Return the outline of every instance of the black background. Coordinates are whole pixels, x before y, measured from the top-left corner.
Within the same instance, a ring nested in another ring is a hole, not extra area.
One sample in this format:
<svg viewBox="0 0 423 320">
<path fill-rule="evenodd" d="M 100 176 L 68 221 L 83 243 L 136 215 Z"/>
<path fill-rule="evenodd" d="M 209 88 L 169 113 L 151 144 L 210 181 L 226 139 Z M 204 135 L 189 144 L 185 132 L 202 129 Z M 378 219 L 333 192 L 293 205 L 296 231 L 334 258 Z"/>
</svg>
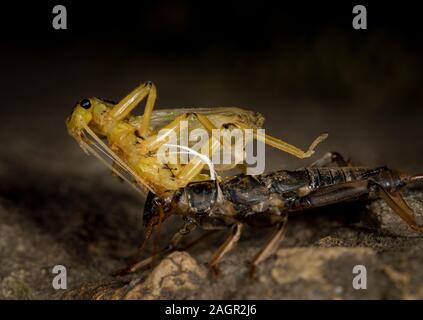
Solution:
<svg viewBox="0 0 423 320">
<path fill-rule="evenodd" d="M 364 1 L 291 1 L 277 3 L 262 1 L 249 2 L 241 1 L 131 1 L 126 0 L 117 2 L 95 1 L 45 1 L 38 3 L 27 1 L 9 1 L 2 4 L 0 27 L 3 43 L 30 48 L 65 46 L 71 43 L 77 44 L 83 41 L 94 42 L 108 42 L 111 46 L 124 42 L 138 48 L 154 52 L 167 51 L 189 53 L 197 53 L 211 46 L 227 46 L 232 48 L 253 49 L 263 49 L 285 37 L 303 37 L 307 40 L 311 40 L 324 30 L 330 28 L 336 28 L 343 31 L 348 38 L 358 44 L 366 34 L 351 29 L 352 9 L 357 4 L 366 6 L 369 15 L 368 26 L 370 30 L 380 30 L 400 36 L 406 40 L 411 47 L 421 47 L 421 14 L 418 4 L 413 1 L 392 2 Z M 68 10 L 68 30 L 64 33 L 56 31 L 51 27 L 52 7 L 57 4 L 65 5 Z"/>
</svg>

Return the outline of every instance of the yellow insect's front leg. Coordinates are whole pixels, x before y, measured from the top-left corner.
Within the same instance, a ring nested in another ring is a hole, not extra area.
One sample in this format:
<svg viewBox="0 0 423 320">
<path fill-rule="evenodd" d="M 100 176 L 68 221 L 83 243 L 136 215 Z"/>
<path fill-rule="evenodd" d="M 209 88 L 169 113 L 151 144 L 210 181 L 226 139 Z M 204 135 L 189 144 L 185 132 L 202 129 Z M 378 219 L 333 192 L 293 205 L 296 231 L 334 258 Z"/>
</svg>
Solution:
<svg viewBox="0 0 423 320">
<path fill-rule="evenodd" d="M 110 113 L 110 115 L 114 120 L 118 121 L 123 119 L 128 116 L 133 109 L 144 99 L 147 97 L 146 105 L 144 111 L 141 127 L 139 131 L 141 136 L 144 137 L 147 135 L 149 128 L 152 113 L 157 95 L 157 91 L 155 86 L 152 82 L 148 82 L 142 84 L 136 88 L 121 100 L 118 104 L 114 106 Z"/>
</svg>

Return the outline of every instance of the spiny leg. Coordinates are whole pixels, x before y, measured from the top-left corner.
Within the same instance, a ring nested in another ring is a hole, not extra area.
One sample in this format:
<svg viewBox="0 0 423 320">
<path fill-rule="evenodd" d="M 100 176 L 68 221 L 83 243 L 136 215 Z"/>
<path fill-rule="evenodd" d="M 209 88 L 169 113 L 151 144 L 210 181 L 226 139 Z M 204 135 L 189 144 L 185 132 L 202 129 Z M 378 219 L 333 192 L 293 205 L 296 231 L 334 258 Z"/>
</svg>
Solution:
<svg viewBox="0 0 423 320">
<path fill-rule="evenodd" d="M 283 239 L 285 235 L 286 231 L 287 221 L 287 216 L 285 220 L 278 224 L 275 232 L 268 241 L 265 245 L 256 255 L 251 262 L 250 275 L 251 278 L 254 278 L 257 265 L 275 253 L 280 243 Z"/>
<path fill-rule="evenodd" d="M 423 232 L 423 224 L 419 224 L 416 220 L 412 209 L 406 203 L 401 195 L 398 191 L 393 192 L 389 192 L 379 185 L 374 185 L 376 186 L 378 195 L 387 203 L 390 208 L 414 230 L 419 232 Z"/>
<path fill-rule="evenodd" d="M 241 224 L 234 224 L 231 229 L 230 234 L 225 241 L 218 249 L 214 254 L 211 259 L 208 265 L 214 275 L 218 275 L 219 274 L 219 270 L 217 266 L 225 254 L 231 250 L 233 248 L 240 238 L 243 227 L 243 225 Z"/>
<path fill-rule="evenodd" d="M 327 152 L 325 155 L 309 166 L 312 167 L 325 167 L 330 165 L 334 163 L 339 167 L 348 167 L 352 166 L 352 164 L 349 160 L 345 160 L 345 159 L 340 153 L 336 152 Z"/>
</svg>

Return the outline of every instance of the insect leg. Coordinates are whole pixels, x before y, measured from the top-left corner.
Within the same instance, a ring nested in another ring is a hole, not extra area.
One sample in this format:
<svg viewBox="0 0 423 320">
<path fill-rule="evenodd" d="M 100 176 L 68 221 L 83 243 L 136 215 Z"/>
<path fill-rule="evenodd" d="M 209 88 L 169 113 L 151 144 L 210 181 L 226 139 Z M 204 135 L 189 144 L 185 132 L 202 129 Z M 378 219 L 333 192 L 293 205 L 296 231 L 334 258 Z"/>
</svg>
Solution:
<svg viewBox="0 0 423 320">
<path fill-rule="evenodd" d="M 200 152 L 196 152 L 196 156 L 191 159 L 189 163 L 179 170 L 180 166 L 176 164 L 172 164 L 178 167 L 178 173 L 175 173 L 176 178 L 172 183 L 171 189 L 175 189 L 180 187 L 184 187 L 187 183 L 191 182 L 194 178 L 200 174 L 207 162 L 211 163 L 210 158 L 210 152 L 219 149 L 220 141 L 212 136 L 211 136 L 203 146 Z M 168 141 L 172 134 L 179 130 L 180 122 L 187 119 L 189 115 L 187 112 L 179 116 L 166 126 L 162 128 L 162 134 L 152 136 L 142 141 L 147 151 L 152 152 L 156 151 L 164 144 Z M 201 122 L 205 125 L 207 130 L 212 130 L 213 124 L 205 117 L 200 116 Z M 194 154 L 194 150 L 188 149 L 192 151 Z"/>
<path fill-rule="evenodd" d="M 219 129 L 209 120 L 207 116 L 201 114 L 193 113 L 193 114 L 199 121 L 209 133 L 209 138 L 207 142 L 201 149 L 201 155 L 196 156 L 183 168 L 178 177 L 184 185 L 188 182 L 192 181 L 203 169 L 206 164 L 204 160 L 204 155 L 207 155 L 207 158 L 211 158 L 213 151 L 220 149 L 221 141 L 213 137 L 212 132 L 214 130 Z"/>
<path fill-rule="evenodd" d="M 213 274 L 217 275 L 219 274 L 219 270 L 217 266 L 225 254 L 232 249 L 240 238 L 243 226 L 242 224 L 234 224 L 231 229 L 230 234 L 223 244 L 222 244 L 214 254 L 208 265 L 211 270 Z"/>
<path fill-rule="evenodd" d="M 340 153 L 336 152 L 327 152 L 324 156 L 313 163 L 310 167 L 325 167 L 330 165 L 334 163 L 339 167 L 348 167 L 352 166 L 352 164 L 349 160 L 345 160 L 345 159 Z"/>
<path fill-rule="evenodd" d="M 191 232 L 197 228 L 197 225 L 191 222 L 187 222 L 183 227 L 174 234 L 170 242 L 170 244 L 164 249 L 171 249 L 171 250 L 175 249 L 185 236 L 186 236 Z"/>
<path fill-rule="evenodd" d="M 148 151 L 152 152 L 156 151 L 159 147 L 168 141 L 170 134 L 175 133 L 179 130 L 180 124 L 180 122 L 187 119 L 187 114 L 182 114 L 176 118 L 170 123 L 162 128 L 160 131 L 164 132 L 163 134 L 151 136 L 144 141 L 145 146 Z"/>
<path fill-rule="evenodd" d="M 194 113 L 194 114 L 202 125 L 204 126 L 209 133 L 209 134 L 213 134 L 213 130 L 222 130 L 222 127 L 219 128 L 212 123 L 212 121 L 210 121 L 208 117 L 200 113 Z M 235 163 L 235 160 L 234 163 L 230 163 L 222 164 L 219 165 L 220 170 L 224 171 L 226 170 L 230 170 L 236 167 L 238 167 L 242 172 L 246 172 L 246 168 L 245 164 L 241 163 Z M 232 142 L 230 138 L 226 135 L 222 135 L 222 139 L 220 142 L 224 149 L 227 146 L 232 146 Z"/>
<path fill-rule="evenodd" d="M 167 139 L 169 137 L 165 134 L 159 135 L 155 135 L 150 137 L 145 141 L 145 145 L 148 150 L 152 152 L 157 150 Z M 176 133 L 180 126 L 180 122 L 187 119 L 190 113 L 183 113 L 177 117 L 170 123 L 162 128 L 160 131 L 165 130 L 169 132 L 174 132 Z M 210 134 L 215 127 L 206 116 L 193 114 L 198 118 L 200 122 Z"/>
<path fill-rule="evenodd" d="M 303 210 L 309 208 L 319 207 L 344 201 L 353 200 L 365 195 L 373 190 L 381 198 L 388 204 L 390 208 L 414 230 L 421 232 L 423 231 L 423 224 L 419 224 L 416 220 L 412 210 L 404 200 L 398 191 L 388 191 L 379 185 L 371 181 L 362 180 L 344 183 L 339 185 L 330 186 L 320 190 L 317 190 L 306 196 L 299 199 L 293 208 L 295 210 Z"/>
<path fill-rule="evenodd" d="M 213 132 L 211 131 L 218 128 L 209 120 L 207 116 L 197 113 L 192 114 L 195 116 L 204 127 L 209 133 L 210 134 Z"/>
<path fill-rule="evenodd" d="M 402 197 L 400 193 L 396 191 L 394 192 L 390 192 L 378 185 L 376 185 L 378 194 L 400 218 L 404 220 L 413 230 L 421 232 L 423 231 L 423 225 L 418 223 L 415 218 L 415 216 L 411 208 L 407 204 Z"/>
<path fill-rule="evenodd" d="M 146 136 L 149 130 L 152 113 L 157 96 L 157 93 L 155 85 L 151 83 L 150 90 L 146 103 L 142 120 L 143 121 L 141 127 L 139 131 L 141 136 L 144 137 Z"/>
<path fill-rule="evenodd" d="M 157 95 L 155 86 L 152 82 L 147 82 L 142 84 L 136 88 L 125 97 L 116 105 L 112 108 L 110 115 L 117 120 L 121 120 L 125 118 L 141 101 L 147 97 L 147 100 L 143 116 L 143 122 L 140 131 L 141 136 L 145 136 L 149 130 L 149 126 L 152 112 Z"/>
<path fill-rule="evenodd" d="M 207 116 L 196 113 L 184 113 L 179 116 L 169 124 L 163 128 L 169 133 L 174 132 L 179 128 L 181 120 L 187 119 L 190 115 L 195 116 L 202 125 L 209 133 L 209 139 L 203 146 L 200 152 L 189 161 L 179 172 L 176 176 L 178 181 L 179 187 L 183 187 L 201 173 L 203 169 L 207 164 L 205 160 L 210 160 L 212 153 L 220 148 L 221 141 L 213 136 L 212 131 L 218 128 L 211 122 Z M 165 133 L 161 135 L 158 135 L 149 137 L 144 143 L 147 149 L 152 152 L 156 151 L 158 148 L 166 142 L 168 137 Z"/>
<path fill-rule="evenodd" d="M 269 135 L 258 132 L 256 136 L 256 139 L 268 145 L 290 154 L 298 158 L 302 159 L 310 157 L 314 154 L 314 150 L 318 144 L 325 140 L 328 136 L 328 134 L 321 134 L 314 140 L 310 146 L 307 151 L 304 151 L 295 146 L 292 145 L 282 140 Z M 235 125 L 243 129 L 249 129 L 248 126 L 238 122 Z"/>
<path fill-rule="evenodd" d="M 280 243 L 283 239 L 285 235 L 286 231 L 287 221 L 287 217 L 285 221 L 278 224 L 275 232 L 268 241 L 265 245 L 256 255 L 251 262 L 250 277 L 254 278 L 257 265 L 275 253 Z"/>
<path fill-rule="evenodd" d="M 117 276 L 125 275 L 129 273 L 137 272 L 139 270 L 153 263 L 157 259 L 163 256 L 176 250 L 178 245 L 186 235 L 188 235 L 191 231 L 195 230 L 197 226 L 193 223 L 188 222 L 179 230 L 173 235 L 168 246 L 167 246 L 158 252 L 145 259 L 133 263 L 124 268 L 119 270 L 112 275 Z"/>
<path fill-rule="evenodd" d="M 300 211 L 311 208 L 315 208 L 329 205 L 346 201 L 358 199 L 365 196 L 369 194 L 369 181 L 365 180 L 360 181 L 353 181 L 334 185 L 318 189 L 310 193 L 300 197 L 296 200 L 291 209 L 293 211 Z"/>
</svg>

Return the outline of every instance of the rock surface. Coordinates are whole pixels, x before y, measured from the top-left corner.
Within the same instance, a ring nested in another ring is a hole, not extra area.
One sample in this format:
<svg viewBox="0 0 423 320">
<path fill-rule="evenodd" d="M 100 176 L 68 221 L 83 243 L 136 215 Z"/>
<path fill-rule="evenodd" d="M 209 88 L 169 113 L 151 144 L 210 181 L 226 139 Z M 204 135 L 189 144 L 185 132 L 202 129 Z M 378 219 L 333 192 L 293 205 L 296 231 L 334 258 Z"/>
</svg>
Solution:
<svg viewBox="0 0 423 320">
<path fill-rule="evenodd" d="M 142 200 L 128 186 L 117 181 L 92 159 L 88 158 L 74 145 L 70 144 L 70 152 L 64 152 L 66 160 L 46 166 L 44 159 L 55 156 L 28 145 L 18 145 L 20 153 L 9 152 L 10 159 L 4 157 L 0 167 L 0 298 L 7 299 L 291 299 L 342 299 L 423 298 L 423 236 L 409 229 L 381 200 L 370 203 L 346 203 L 304 214 L 290 217 L 286 236 L 276 255 L 261 264 L 257 270 L 255 280 L 250 280 L 248 262 L 264 243 L 272 230 L 246 228 L 236 249 L 228 254 L 220 265 L 221 274 L 216 278 L 208 271 L 207 262 L 226 235 L 223 231 L 215 234 L 187 252 L 176 252 L 155 262 L 151 267 L 123 277 L 112 277 L 111 273 L 124 266 L 137 254 L 136 248 L 143 239 L 144 231 L 141 226 Z M 154 238 L 141 258 L 149 256 L 154 248 L 162 247 L 181 224 L 180 220 L 170 218 L 163 226 L 158 243 Z M 405 192 L 405 198 L 421 220 L 423 211 L 423 190 L 416 188 Z M 67 268 L 67 290 L 55 290 L 51 284 L 56 275 L 51 271 L 56 264 Z M 367 290 L 355 290 L 352 285 L 354 277 L 353 270 L 358 264 L 367 267 Z M 32 162 L 27 162 L 26 154 L 32 154 Z M 82 164 L 74 171 L 72 164 Z M 198 232 L 191 237 L 200 236 Z M 53 145 L 52 150 L 59 149 Z"/>
<path fill-rule="evenodd" d="M 54 171 L 44 175 L 33 167 L 19 166 L 19 172 L 27 177 L 25 182 L 14 179 L 17 162 L 4 165 L 2 176 L 3 186 L 0 210 L 0 298 L 13 299 L 255 299 L 372 299 L 398 298 L 417 299 L 423 298 L 423 237 L 412 231 L 397 218 L 383 202 L 377 201 L 370 204 L 344 204 L 293 217 L 289 221 L 287 235 L 277 253 L 259 266 L 254 280 L 249 277 L 248 262 L 261 247 L 269 234 L 269 229 L 246 229 L 236 249 L 228 254 L 220 265 L 221 274 L 216 277 L 209 272 L 206 263 L 225 236 L 223 232 L 217 233 L 188 252 L 175 252 L 155 262 L 151 267 L 123 277 L 111 277 L 111 273 L 129 262 L 128 257 L 136 255 L 136 247 L 142 239 L 143 231 L 139 224 L 142 205 L 135 194 L 122 189 L 122 185 L 110 177 L 91 172 L 92 183 L 78 175 L 55 178 Z M 55 290 L 52 285 L 53 278 L 52 267 L 59 264 L 67 267 L 67 290 Z M 353 270 L 356 265 L 365 265 L 367 272 L 367 290 L 355 290 L 352 284 L 354 277 Z M 416 212 L 422 212 L 423 197 L 421 189 L 406 192 L 406 200 Z M 176 219 L 167 223 L 157 246 L 163 246 L 181 222 Z M 151 249 L 145 252 L 142 257 L 151 255 Z M 91 194 L 95 184 L 96 193 Z M 28 179 L 35 184 L 27 184 Z M 37 184 L 38 188 L 28 187 Z"/>
</svg>

